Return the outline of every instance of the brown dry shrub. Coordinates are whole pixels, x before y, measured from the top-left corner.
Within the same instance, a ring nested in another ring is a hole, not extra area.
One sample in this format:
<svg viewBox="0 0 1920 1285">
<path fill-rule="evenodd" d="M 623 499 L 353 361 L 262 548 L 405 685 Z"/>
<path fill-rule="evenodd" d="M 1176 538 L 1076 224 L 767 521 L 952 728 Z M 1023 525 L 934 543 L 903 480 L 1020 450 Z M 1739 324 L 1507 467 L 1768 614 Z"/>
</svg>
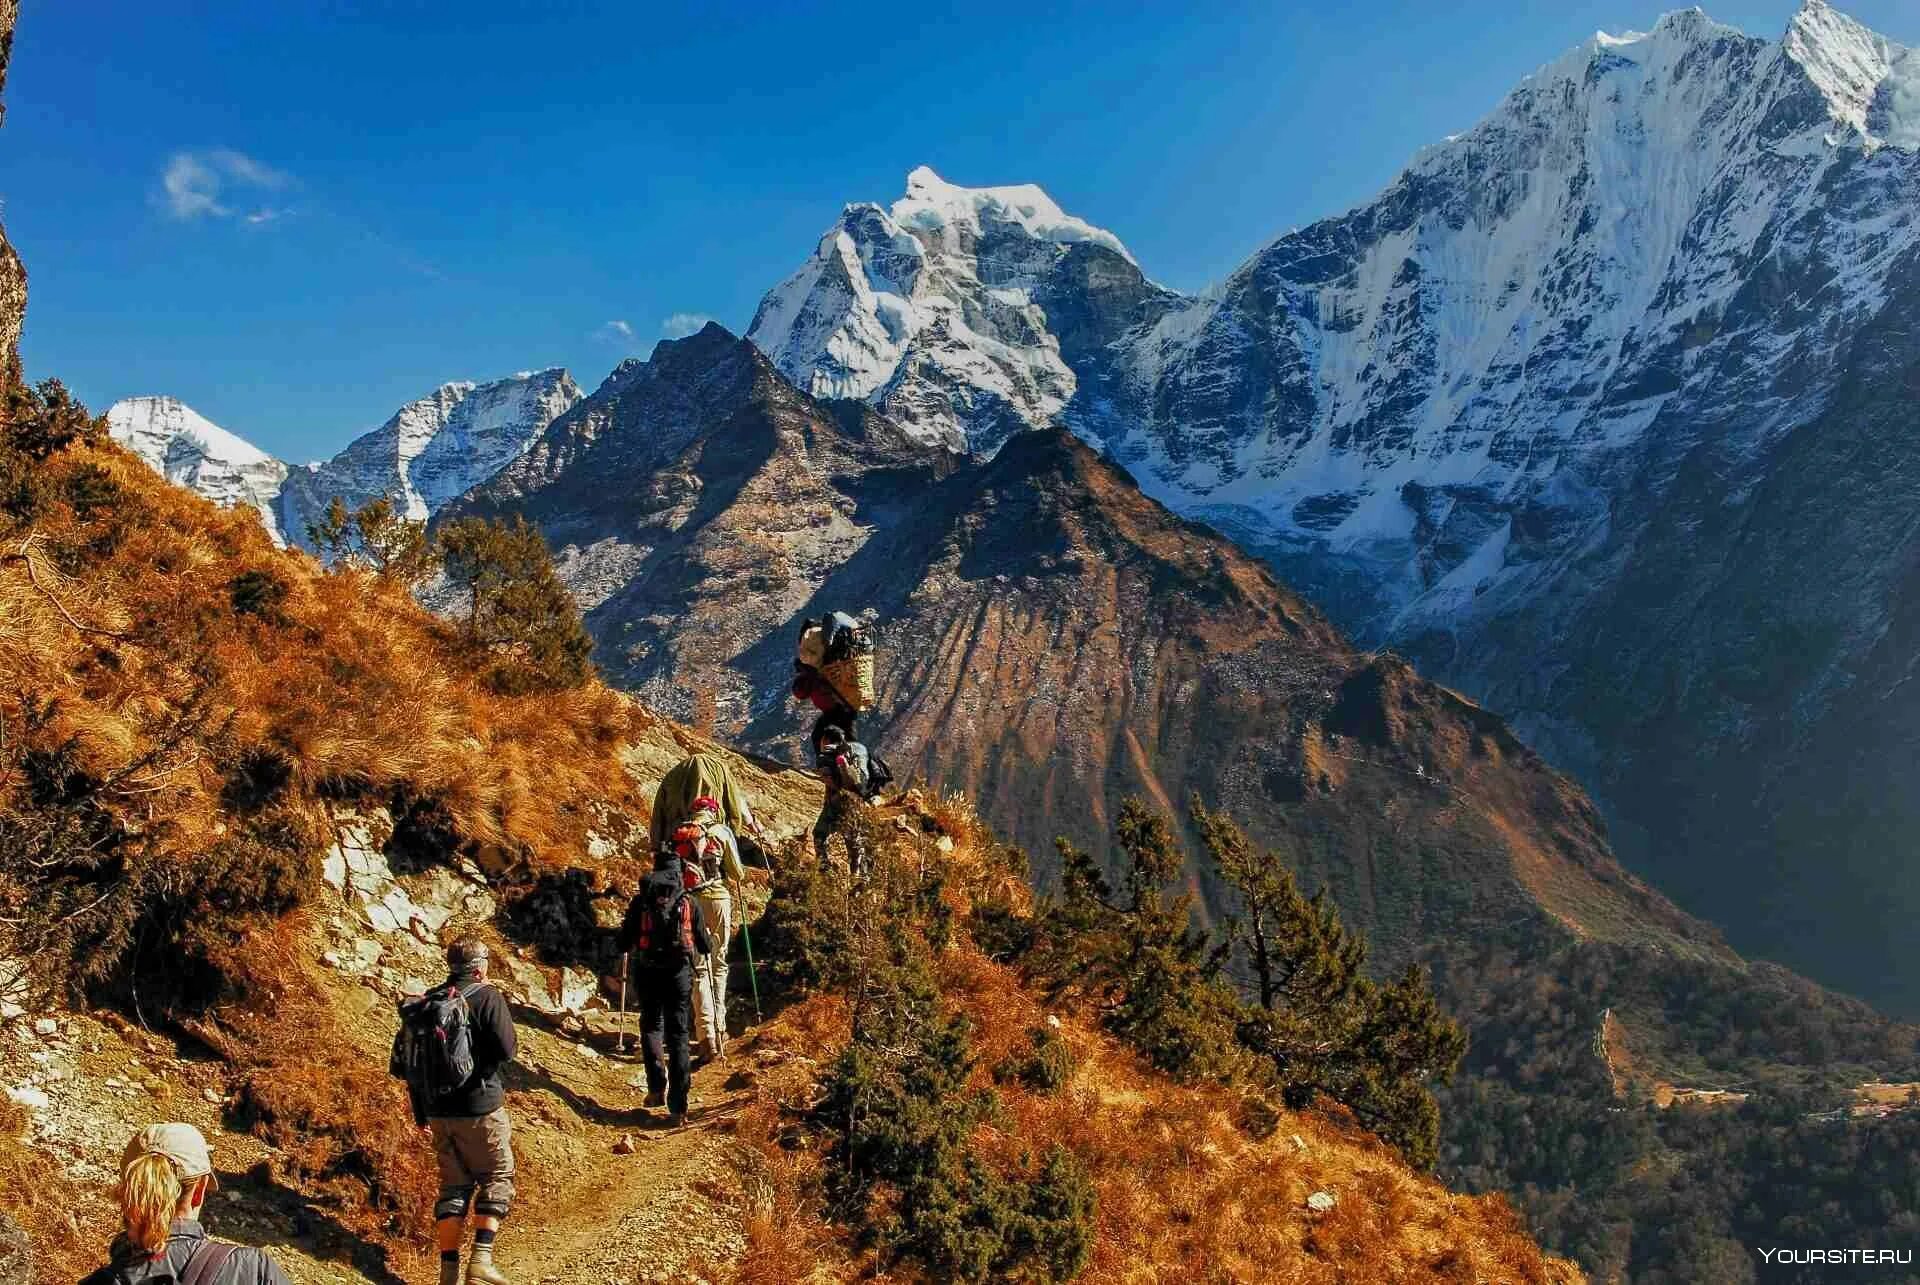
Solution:
<svg viewBox="0 0 1920 1285">
<path fill-rule="evenodd" d="M 323 978 L 304 950 L 297 922 L 257 930 L 236 945 L 227 966 L 241 979 L 249 1000 L 218 1015 L 232 1037 L 221 1046 L 238 1073 L 240 1121 L 276 1151 L 272 1161 L 276 1179 L 319 1199 L 355 1232 L 419 1239 L 428 1233 L 439 1180 L 425 1134 L 414 1125 L 406 1093 L 374 1050 L 360 1044 L 328 1000 Z"/>
</svg>

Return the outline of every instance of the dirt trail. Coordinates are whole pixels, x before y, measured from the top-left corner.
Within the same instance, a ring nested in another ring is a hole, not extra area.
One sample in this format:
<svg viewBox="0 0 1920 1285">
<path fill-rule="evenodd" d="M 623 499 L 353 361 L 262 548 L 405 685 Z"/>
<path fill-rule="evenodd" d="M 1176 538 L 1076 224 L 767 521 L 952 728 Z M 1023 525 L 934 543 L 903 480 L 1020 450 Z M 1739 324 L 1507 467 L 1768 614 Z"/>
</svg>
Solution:
<svg viewBox="0 0 1920 1285">
<path fill-rule="evenodd" d="M 497 1258 L 518 1285 L 605 1285 L 609 1282 L 700 1280 L 702 1268 L 731 1261 L 744 1249 L 738 1204 L 738 1150 L 725 1125 L 749 1095 L 726 1087 L 731 1074 L 748 1064 L 751 1039 L 737 1039 L 728 1064 L 712 1063 L 696 1070 L 687 1126 L 665 1130 L 663 1112 L 644 1110 L 645 1083 L 640 1055 L 612 1053 L 604 1037 L 586 1045 L 543 1030 L 523 1031 L 522 1069 L 525 1086 L 513 1093 L 509 1106 L 517 1112 L 517 1148 L 528 1177 L 526 1202 L 502 1234 Z"/>
</svg>

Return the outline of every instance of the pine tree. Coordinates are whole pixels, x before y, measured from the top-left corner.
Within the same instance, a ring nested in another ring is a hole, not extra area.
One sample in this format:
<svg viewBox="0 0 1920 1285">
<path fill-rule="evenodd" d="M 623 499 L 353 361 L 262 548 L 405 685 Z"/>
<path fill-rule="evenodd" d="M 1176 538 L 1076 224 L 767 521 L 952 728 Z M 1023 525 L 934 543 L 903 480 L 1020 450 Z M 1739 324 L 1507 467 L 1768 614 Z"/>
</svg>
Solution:
<svg viewBox="0 0 1920 1285">
<path fill-rule="evenodd" d="M 1279 852 L 1260 853 L 1230 816 L 1208 810 L 1197 796 L 1191 805 L 1195 825 L 1221 876 L 1239 897 L 1250 929 L 1249 965 L 1258 983 L 1259 1003 L 1244 1010 L 1239 1029 L 1241 1041 L 1268 1061 L 1289 1105 L 1303 1106 L 1318 1092 L 1340 1102 L 1417 1166 L 1431 1167 L 1438 1155 L 1439 1113 L 1428 1084 L 1451 1077 L 1465 1052 L 1465 1034 L 1440 1010 L 1423 972 L 1413 967 L 1384 987 L 1367 977 L 1365 937 L 1346 929 L 1324 890 L 1306 897 Z"/>
<path fill-rule="evenodd" d="M 1191 895 L 1168 896 L 1163 888 L 1184 869 L 1184 856 L 1166 818 L 1135 797 L 1124 802 L 1114 828 L 1122 879 L 1118 896 L 1092 857 L 1063 838 L 1056 843 L 1064 866 L 1062 898 L 1046 911 L 1047 946 L 1040 966 L 1054 978 L 1056 994 L 1076 993 L 1093 1002 L 1108 1030 L 1138 1047 L 1156 1067 L 1183 1078 L 1233 1077 L 1241 1060 L 1234 1036 L 1237 1001 L 1219 976 L 1223 955 L 1205 931 L 1193 927 Z"/>
<path fill-rule="evenodd" d="M 591 674 L 591 641 L 582 624 L 577 606 L 558 577 L 540 531 L 517 515 L 509 523 L 471 517 L 450 522 L 440 533 L 439 545 L 448 580 L 468 597 L 464 633 L 470 646 L 493 659 L 489 680 L 496 689 L 510 695 L 578 686 Z"/>
<path fill-rule="evenodd" d="M 435 548 L 426 533 L 425 524 L 408 519 L 386 498 L 374 499 L 349 512 L 341 498 L 335 497 L 329 504 L 320 522 L 307 525 L 308 538 L 329 565 L 362 568 L 411 590 L 428 580 L 436 568 Z"/>
</svg>

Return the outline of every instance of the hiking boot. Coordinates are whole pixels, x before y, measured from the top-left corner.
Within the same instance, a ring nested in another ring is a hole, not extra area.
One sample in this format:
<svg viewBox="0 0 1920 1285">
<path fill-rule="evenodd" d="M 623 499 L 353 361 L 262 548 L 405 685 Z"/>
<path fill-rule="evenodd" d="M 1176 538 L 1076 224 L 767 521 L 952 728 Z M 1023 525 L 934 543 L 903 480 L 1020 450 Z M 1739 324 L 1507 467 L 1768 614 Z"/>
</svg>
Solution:
<svg viewBox="0 0 1920 1285">
<path fill-rule="evenodd" d="M 667 1127 L 670 1129 L 678 1129 L 684 1126 L 687 1120 L 687 1116 L 685 1112 L 671 1113 L 667 1118 Z"/>
<path fill-rule="evenodd" d="M 472 1251 L 466 1274 L 467 1285 L 511 1285 L 509 1279 L 499 1272 L 493 1264 L 493 1251 L 491 1246 L 484 1247 L 476 1245 Z"/>
<path fill-rule="evenodd" d="M 649 1109 L 655 1109 L 665 1106 L 665 1094 L 663 1090 L 650 1090 L 644 1099 L 643 1106 Z"/>
<path fill-rule="evenodd" d="M 457 1255 L 450 1261 L 443 1258 L 440 1265 L 439 1285 L 461 1285 L 460 1262 Z"/>
</svg>

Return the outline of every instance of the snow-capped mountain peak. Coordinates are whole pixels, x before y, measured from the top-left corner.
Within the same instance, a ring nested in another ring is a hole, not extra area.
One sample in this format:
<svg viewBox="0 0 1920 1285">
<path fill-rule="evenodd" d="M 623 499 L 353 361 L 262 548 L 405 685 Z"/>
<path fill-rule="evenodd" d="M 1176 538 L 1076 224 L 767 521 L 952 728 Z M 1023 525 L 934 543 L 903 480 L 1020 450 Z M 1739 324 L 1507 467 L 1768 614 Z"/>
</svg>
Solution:
<svg viewBox="0 0 1920 1285">
<path fill-rule="evenodd" d="M 1119 334 L 1109 324 L 1117 317 L 1130 326 L 1144 319 L 1137 310 L 1169 293 L 1148 283 L 1118 237 L 1065 212 L 1037 185 L 961 188 L 922 165 L 908 175 L 905 194 L 890 205 L 850 203 L 801 269 L 765 296 L 747 335 L 787 377 L 817 397 L 864 399 L 876 404 L 919 439 L 961 451 L 992 450 L 1013 431 L 1057 420 L 1080 385 L 1062 344 L 1105 343 Z M 1090 285 L 1124 298 L 1120 313 L 1079 318 Z"/>
<path fill-rule="evenodd" d="M 1852 128 L 1870 147 L 1886 144 L 1910 150 L 1920 146 L 1920 62 L 1911 51 L 1864 26 L 1822 0 L 1807 0 L 1791 21 L 1781 45 L 1782 53 L 1799 67 L 1826 100 L 1832 120 Z"/>
<path fill-rule="evenodd" d="M 1089 242 L 1102 245 L 1133 260 L 1117 236 L 1065 213 L 1045 191 L 1033 184 L 968 189 L 948 182 L 924 164 L 907 175 L 907 194 L 893 203 L 890 213 L 894 222 L 904 227 L 935 232 L 980 235 L 983 223 L 994 221 L 1015 224 L 1036 240 L 1060 243 Z"/>
<path fill-rule="evenodd" d="M 237 435 L 223 429 L 175 398 L 160 396 L 136 396 L 113 404 L 106 414 L 110 434 L 173 483 L 190 488 L 223 505 L 249 504 L 259 511 L 270 534 L 281 541 L 275 501 L 288 474 L 287 466 Z"/>
<path fill-rule="evenodd" d="M 489 478 L 526 450 L 545 426 L 580 400 L 583 394 L 566 369 L 554 368 L 485 383 L 452 382 L 405 406 L 379 428 L 360 437 L 331 459 L 295 467 L 287 464 L 212 423 L 172 397 L 134 397 L 115 404 L 107 413 L 111 434 L 172 481 L 225 505 L 245 503 L 257 509 L 275 542 L 305 544 L 305 532 L 337 497 L 351 509 L 377 498 L 391 499 L 410 519 L 425 520 L 452 499 Z"/>
<path fill-rule="evenodd" d="M 270 462 L 271 456 L 237 435 L 211 422 L 178 399 L 164 396 L 138 396 L 121 400 L 110 407 L 107 416 L 111 435 L 153 463 L 172 451 L 192 451 L 206 458 L 242 467 Z"/>
</svg>

